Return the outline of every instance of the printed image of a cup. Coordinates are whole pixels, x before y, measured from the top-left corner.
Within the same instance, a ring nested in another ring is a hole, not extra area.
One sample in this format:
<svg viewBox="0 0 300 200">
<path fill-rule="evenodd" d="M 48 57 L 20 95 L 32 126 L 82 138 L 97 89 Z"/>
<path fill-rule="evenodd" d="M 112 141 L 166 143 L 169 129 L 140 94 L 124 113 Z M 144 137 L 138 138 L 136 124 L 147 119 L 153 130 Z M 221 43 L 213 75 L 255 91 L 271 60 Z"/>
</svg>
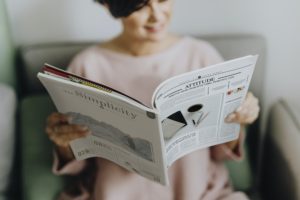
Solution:
<svg viewBox="0 0 300 200">
<path fill-rule="evenodd" d="M 194 126 L 198 126 L 201 121 L 202 118 L 204 113 L 203 112 L 202 110 L 203 106 L 202 104 L 196 104 L 191 106 L 187 109 L 188 113 L 188 117 L 191 121 Z"/>
</svg>

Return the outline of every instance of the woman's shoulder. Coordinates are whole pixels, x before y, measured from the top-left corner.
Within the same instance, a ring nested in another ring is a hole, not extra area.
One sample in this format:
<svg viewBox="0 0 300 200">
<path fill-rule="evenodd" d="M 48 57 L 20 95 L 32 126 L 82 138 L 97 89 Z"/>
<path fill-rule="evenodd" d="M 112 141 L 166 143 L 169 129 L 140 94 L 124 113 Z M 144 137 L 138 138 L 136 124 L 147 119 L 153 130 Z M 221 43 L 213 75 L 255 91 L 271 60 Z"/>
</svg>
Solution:
<svg viewBox="0 0 300 200">
<path fill-rule="evenodd" d="M 209 42 L 199 37 L 186 36 L 184 37 L 187 45 L 191 47 L 190 48 L 196 49 L 204 51 L 212 51 L 212 50 L 216 51 L 215 47 Z"/>
<path fill-rule="evenodd" d="M 78 53 L 73 57 L 73 61 L 82 62 L 80 63 L 91 62 L 99 62 L 107 60 L 107 55 L 103 48 L 101 43 L 95 43 L 97 44 L 93 44 L 85 48 Z"/>
<path fill-rule="evenodd" d="M 104 66 L 107 61 L 107 59 L 103 53 L 102 54 L 100 44 L 94 44 L 87 47 L 76 54 L 71 61 L 68 67 L 68 70 L 74 73 L 81 75 L 88 69 L 86 68 L 92 68 L 100 66 Z"/>
<path fill-rule="evenodd" d="M 188 49 L 189 50 L 191 54 L 199 56 L 203 62 L 207 65 L 209 65 L 217 63 L 223 61 L 223 59 L 222 57 L 216 48 L 209 42 L 199 37 L 199 38 L 188 36 L 185 37 L 186 49 Z"/>
<path fill-rule="evenodd" d="M 89 46 L 82 50 L 74 56 L 74 59 L 79 60 L 84 60 L 82 61 L 86 60 L 95 59 L 95 58 L 100 59 L 104 57 L 104 56 L 101 52 L 101 48 L 100 46 L 102 45 L 98 44 L 93 44 Z"/>
</svg>

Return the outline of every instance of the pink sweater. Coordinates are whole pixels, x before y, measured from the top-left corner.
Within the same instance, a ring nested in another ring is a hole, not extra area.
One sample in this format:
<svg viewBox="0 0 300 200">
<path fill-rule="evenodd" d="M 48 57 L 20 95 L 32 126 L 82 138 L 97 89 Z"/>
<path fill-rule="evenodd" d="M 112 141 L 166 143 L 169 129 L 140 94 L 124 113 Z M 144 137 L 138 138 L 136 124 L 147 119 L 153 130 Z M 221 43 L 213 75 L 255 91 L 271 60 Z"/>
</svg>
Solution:
<svg viewBox="0 0 300 200">
<path fill-rule="evenodd" d="M 242 200 L 247 198 L 242 192 L 233 192 L 229 183 L 228 174 L 226 169 L 221 162 L 225 159 L 241 159 L 241 148 L 243 141 L 243 137 L 240 137 L 240 141 L 238 147 L 233 151 L 229 149 L 224 145 L 219 145 L 209 148 L 198 150 L 176 161 L 168 170 L 170 181 L 170 186 L 163 186 L 128 171 L 111 162 L 101 158 L 95 158 L 82 161 L 74 161 L 65 164 L 61 163 L 56 155 L 53 170 L 57 175 L 69 174 L 78 176 L 79 180 L 77 184 L 76 192 L 65 191 L 60 195 L 59 199 L 77 199 L 83 200 L 87 199 L 102 200 L 200 200 L 233 199 Z M 198 68 L 217 63 L 223 60 L 213 47 L 206 42 L 187 37 L 183 37 L 181 40 L 165 51 L 152 55 L 136 57 L 115 52 L 102 48 L 98 45 L 93 46 L 78 54 L 73 60 L 68 69 L 74 73 L 88 78 L 94 81 L 102 83 L 127 94 L 141 101 L 150 106 L 151 97 L 154 90 L 163 80 L 172 76 Z"/>
</svg>

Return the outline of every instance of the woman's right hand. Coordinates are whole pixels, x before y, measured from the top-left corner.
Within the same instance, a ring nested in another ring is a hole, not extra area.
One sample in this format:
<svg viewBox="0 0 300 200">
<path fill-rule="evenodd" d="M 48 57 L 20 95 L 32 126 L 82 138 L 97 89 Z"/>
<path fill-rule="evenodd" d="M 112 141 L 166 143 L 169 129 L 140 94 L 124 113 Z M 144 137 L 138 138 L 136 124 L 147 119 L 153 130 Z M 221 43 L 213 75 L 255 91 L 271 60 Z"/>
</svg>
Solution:
<svg viewBox="0 0 300 200">
<path fill-rule="evenodd" d="M 70 117 L 66 115 L 59 113 L 55 112 L 48 116 L 47 120 L 46 131 L 47 134 L 49 138 L 56 146 L 59 154 L 68 160 L 73 159 L 74 157 L 69 146 L 70 141 L 71 141 L 78 138 L 86 136 L 90 133 L 90 131 L 87 126 L 78 125 L 72 124 L 69 123 L 70 119 Z"/>
</svg>

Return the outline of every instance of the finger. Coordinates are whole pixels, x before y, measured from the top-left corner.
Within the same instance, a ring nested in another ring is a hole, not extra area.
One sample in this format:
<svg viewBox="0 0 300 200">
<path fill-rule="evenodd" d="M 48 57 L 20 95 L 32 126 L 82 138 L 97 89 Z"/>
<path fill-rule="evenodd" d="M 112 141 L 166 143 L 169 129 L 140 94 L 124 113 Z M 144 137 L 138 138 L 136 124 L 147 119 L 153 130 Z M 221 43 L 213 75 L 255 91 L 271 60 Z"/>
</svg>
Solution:
<svg viewBox="0 0 300 200">
<path fill-rule="evenodd" d="M 80 138 L 84 137 L 90 134 L 90 131 L 86 130 L 88 131 L 80 132 L 72 132 L 74 133 L 70 134 L 71 133 L 63 135 L 63 139 L 69 143 L 70 141 Z"/>
<path fill-rule="evenodd" d="M 237 123 L 244 124 L 246 119 L 246 116 L 243 114 L 239 113 L 235 113 L 235 117 L 232 121 L 232 122 Z"/>
<path fill-rule="evenodd" d="M 258 107 L 256 108 L 251 110 L 247 110 L 245 109 L 238 113 L 235 113 L 236 116 L 234 120 L 233 118 L 233 121 L 238 123 L 245 124 L 250 124 L 254 122 L 258 117 L 259 113 L 259 109 Z"/>
<path fill-rule="evenodd" d="M 52 140 L 56 146 L 61 147 L 69 147 L 70 141 L 71 140 L 67 140 L 60 138 L 59 139 L 53 138 L 53 140 Z"/>
<path fill-rule="evenodd" d="M 255 97 L 251 92 L 247 97 L 247 99 L 246 104 L 249 105 L 258 105 L 259 103 L 259 101 L 257 97 Z"/>
<path fill-rule="evenodd" d="M 240 123 L 244 122 L 244 121 L 247 117 L 249 113 L 247 109 L 243 108 L 241 109 L 237 112 L 234 112 L 228 115 L 226 119 L 227 122 L 234 123 Z"/>
<path fill-rule="evenodd" d="M 254 110 L 256 111 L 258 108 L 259 110 L 258 99 L 254 97 L 251 97 L 251 98 L 244 102 L 243 103 L 242 105 L 238 107 L 235 111 L 236 112 L 239 114 L 243 115 L 247 115 Z"/>
<path fill-rule="evenodd" d="M 229 114 L 225 119 L 225 122 L 230 123 L 234 122 L 236 119 L 236 114 L 234 113 Z"/>
<path fill-rule="evenodd" d="M 235 123 L 248 124 L 253 123 L 257 118 L 259 114 L 259 110 L 260 110 L 258 103 L 258 99 L 251 94 L 253 93 L 249 93 L 247 96 L 246 100 L 242 103 L 242 105 L 237 108 L 234 112 L 227 116 L 226 121 L 227 122 Z"/>
<path fill-rule="evenodd" d="M 242 115 L 250 115 L 254 113 L 258 113 L 260 109 L 259 104 L 258 106 L 258 101 L 256 100 L 254 100 L 250 102 L 249 103 L 247 106 L 240 107 L 235 111 L 238 113 Z"/>
<path fill-rule="evenodd" d="M 68 116 L 60 113 L 54 112 L 56 113 L 52 113 L 47 119 L 47 126 L 54 126 L 61 123 L 67 123 L 68 121 L 69 116 L 68 118 Z"/>
<path fill-rule="evenodd" d="M 225 120 L 227 121 L 225 122 L 230 122 L 239 123 L 243 122 L 248 116 L 249 114 L 250 116 L 250 112 L 248 108 L 246 107 L 239 107 L 236 111 L 228 115 Z"/>
<path fill-rule="evenodd" d="M 239 107 L 234 111 L 238 112 L 242 111 L 240 110 L 247 108 L 245 109 L 250 109 L 255 106 L 258 105 L 258 100 L 256 98 L 252 97 L 249 97 L 245 99 Z"/>
<path fill-rule="evenodd" d="M 78 125 L 59 125 L 51 128 L 49 127 L 46 128 L 46 131 L 50 139 L 54 142 L 59 144 L 63 141 L 67 141 L 68 142 L 71 140 L 77 139 L 77 138 L 86 136 L 91 133 L 90 132 L 88 128 L 89 127 Z"/>
<path fill-rule="evenodd" d="M 51 138 L 50 138 L 55 144 L 59 146 L 66 147 L 68 146 L 70 142 L 76 139 L 81 138 L 91 133 L 88 131 L 83 134 L 81 133 L 83 132 L 77 133 L 79 132 L 75 132 L 72 134 L 62 134 L 64 135 L 53 134 Z"/>
<path fill-rule="evenodd" d="M 239 107 L 232 113 L 227 116 L 227 120 L 231 121 L 232 122 L 238 122 L 236 121 L 240 119 L 244 116 L 248 114 L 246 113 L 250 112 L 248 111 L 248 107 L 246 106 L 241 106 Z"/>
<path fill-rule="evenodd" d="M 61 136 L 57 135 L 56 134 L 57 138 L 55 139 L 60 139 L 58 140 L 65 142 L 63 143 L 68 144 L 72 141 L 76 139 L 84 137 L 90 134 L 91 132 L 87 130 L 88 131 L 80 132 L 74 132 L 66 134 L 60 135 Z"/>
<path fill-rule="evenodd" d="M 65 124 L 67 125 L 61 124 L 63 125 L 55 126 L 54 128 L 57 133 L 63 134 L 67 134 L 71 133 L 72 134 L 74 132 L 84 132 L 88 130 L 88 127 L 87 126 L 72 124 Z"/>
<path fill-rule="evenodd" d="M 250 102 L 254 100 L 255 101 L 259 100 L 254 96 L 252 92 L 248 92 L 246 95 L 244 102 Z"/>
<path fill-rule="evenodd" d="M 259 108 L 253 111 L 246 117 L 245 122 L 245 123 L 250 124 L 254 122 L 258 117 L 259 115 Z"/>
<path fill-rule="evenodd" d="M 247 102 L 244 107 L 244 108 L 248 108 L 250 110 L 257 109 L 255 108 L 259 107 L 259 103 L 257 98 L 253 98 Z"/>
</svg>

